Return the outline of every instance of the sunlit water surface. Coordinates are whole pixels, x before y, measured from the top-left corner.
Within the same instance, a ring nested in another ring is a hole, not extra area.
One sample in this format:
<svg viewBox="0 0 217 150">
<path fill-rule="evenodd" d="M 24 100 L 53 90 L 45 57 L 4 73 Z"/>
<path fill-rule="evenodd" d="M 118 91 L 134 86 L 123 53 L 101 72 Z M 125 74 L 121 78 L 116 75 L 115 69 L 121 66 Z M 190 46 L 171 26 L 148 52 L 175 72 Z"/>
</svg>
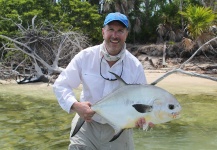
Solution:
<svg viewBox="0 0 217 150">
<path fill-rule="evenodd" d="M 9 97 L 6 95 L 0 95 L 0 139 L 0 149 L 10 150 L 17 149 L 24 149 L 28 150 L 35 149 L 44 150 L 51 149 L 66 150 L 69 143 L 68 139 L 69 135 L 71 119 L 74 118 L 72 114 L 68 114 L 62 110 L 54 99 L 37 99 L 30 97 L 18 95 L 14 97 Z M 176 95 L 182 106 L 182 117 L 169 123 L 157 125 L 151 130 L 147 132 L 136 129 L 134 131 L 134 135 L 136 150 L 217 150 L 217 144 L 217 95 L 198 95 L 194 96 L 184 95 Z"/>
</svg>

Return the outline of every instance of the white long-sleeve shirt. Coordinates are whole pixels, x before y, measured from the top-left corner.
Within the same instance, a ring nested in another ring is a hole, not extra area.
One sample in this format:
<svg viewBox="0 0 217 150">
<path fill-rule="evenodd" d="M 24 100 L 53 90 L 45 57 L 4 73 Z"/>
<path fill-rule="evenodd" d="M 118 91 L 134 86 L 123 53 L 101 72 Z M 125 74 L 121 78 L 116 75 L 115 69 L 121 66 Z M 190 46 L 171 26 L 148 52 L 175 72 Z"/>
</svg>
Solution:
<svg viewBox="0 0 217 150">
<path fill-rule="evenodd" d="M 83 50 L 74 57 L 66 68 L 59 76 L 56 80 L 53 86 L 53 89 L 56 96 L 60 105 L 63 109 L 69 113 L 71 112 L 70 108 L 77 100 L 73 92 L 73 89 L 78 87 L 81 83 L 83 88 L 81 93 L 80 100 L 81 102 L 88 101 L 92 104 L 96 103 L 98 101 L 111 92 L 119 85 L 119 80 L 113 81 L 109 81 L 104 79 L 103 77 L 113 79 L 115 79 L 115 76 L 108 72 L 112 72 L 120 76 L 126 83 L 133 84 L 146 84 L 146 80 L 144 72 L 143 67 L 137 58 L 132 55 L 129 51 L 125 50 L 125 53 L 121 59 L 118 60 L 111 68 L 104 58 L 102 60 L 102 56 L 100 52 L 100 44 Z M 104 122 L 99 119 L 93 117 L 93 120 L 100 122 Z M 101 66 L 101 71 L 102 77 L 100 74 L 100 68 Z M 123 66 L 123 71 L 121 70 Z"/>
</svg>

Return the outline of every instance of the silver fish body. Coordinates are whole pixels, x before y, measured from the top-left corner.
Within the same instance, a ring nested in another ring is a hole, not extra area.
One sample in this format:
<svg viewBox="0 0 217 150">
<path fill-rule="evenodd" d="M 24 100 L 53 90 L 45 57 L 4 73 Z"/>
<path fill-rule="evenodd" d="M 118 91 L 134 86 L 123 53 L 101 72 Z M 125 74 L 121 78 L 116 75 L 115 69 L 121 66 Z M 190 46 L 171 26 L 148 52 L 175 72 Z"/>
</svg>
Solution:
<svg viewBox="0 0 217 150">
<path fill-rule="evenodd" d="M 164 123 L 180 117 L 181 106 L 174 96 L 165 90 L 156 86 L 150 85 L 133 85 L 127 84 L 118 76 L 114 74 L 120 82 L 120 86 L 115 90 L 111 93 L 95 104 L 91 106 L 91 109 L 108 121 L 108 122 L 114 129 L 116 134 L 117 133 L 124 129 L 130 128 L 134 128 L 136 122 L 140 118 L 144 117 L 147 124 L 150 122 L 157 124 Z M 148 126 L 144 126 L 144 131 Z"/>
</svg>

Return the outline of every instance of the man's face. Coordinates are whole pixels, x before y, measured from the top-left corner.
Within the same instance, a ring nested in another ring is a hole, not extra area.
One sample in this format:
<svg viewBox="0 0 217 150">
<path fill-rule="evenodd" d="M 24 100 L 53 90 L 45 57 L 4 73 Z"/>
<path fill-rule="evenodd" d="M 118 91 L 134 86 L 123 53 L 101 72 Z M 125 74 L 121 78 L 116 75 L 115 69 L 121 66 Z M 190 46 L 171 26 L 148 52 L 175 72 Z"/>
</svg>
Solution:
<svg viewBox="0 0 217 150">
<path fill-rule="evenodd" d="M 128 31 L 126 27 L 121 23 L 118 21 L 113 21 L 107 25 L 103 28 L 102 27 L 102 32 L 103 38 L 105 41 L 105 45 L 107 50 L 110 55 L 116 55 L 121 51 L 123 47 L 125 42 L 128 35 Z"/>
</svg>

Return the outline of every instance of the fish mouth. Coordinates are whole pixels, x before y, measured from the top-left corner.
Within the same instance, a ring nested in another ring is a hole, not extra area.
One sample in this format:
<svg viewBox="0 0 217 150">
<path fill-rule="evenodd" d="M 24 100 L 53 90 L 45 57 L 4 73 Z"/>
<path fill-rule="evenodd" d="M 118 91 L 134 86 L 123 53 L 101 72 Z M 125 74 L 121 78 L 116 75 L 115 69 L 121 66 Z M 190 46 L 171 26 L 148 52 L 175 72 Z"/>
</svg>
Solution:
<svg viewBox="0 0 217 150">
<path fill-rule="evenodd" d="M 172 118 L 175 119 L 180 118 L 181 117 L 180 112 L 172 112 L 171 115 L 172 113 Z"/>
</svg>

